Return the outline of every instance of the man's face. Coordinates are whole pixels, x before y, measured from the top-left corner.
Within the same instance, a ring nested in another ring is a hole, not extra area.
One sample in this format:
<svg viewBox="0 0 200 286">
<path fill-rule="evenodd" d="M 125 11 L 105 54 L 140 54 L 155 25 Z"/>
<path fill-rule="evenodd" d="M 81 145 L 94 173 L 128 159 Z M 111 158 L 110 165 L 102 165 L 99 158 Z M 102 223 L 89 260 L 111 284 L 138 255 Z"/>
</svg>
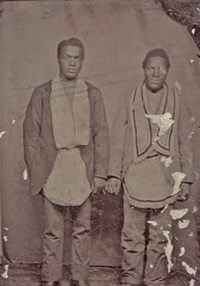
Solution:
<svg viewBox="0 0 200 286">
<path fill-rule="evenodd" d="M 74 46 L 68 45 L 69 46 L 62 47 L 59 58 L 58 57 L 58 62 L 60 70 L 60 74 L 67 80 L 74 80 L 77 78 L 82 66 L 82 60 L 83 62 L 81 55 L 81 50 L 78 46 Z"/>
<path fill-rule="evenodd" d="M 145 77 L 145 81 L 147 88 L 153 92 L 159 91 L 163 86 L 165 82 L 168 72 L 166 61 L 164 58 L 157 56 L 149 58 L 149 59 L 144 70 Z"/>
</svg>

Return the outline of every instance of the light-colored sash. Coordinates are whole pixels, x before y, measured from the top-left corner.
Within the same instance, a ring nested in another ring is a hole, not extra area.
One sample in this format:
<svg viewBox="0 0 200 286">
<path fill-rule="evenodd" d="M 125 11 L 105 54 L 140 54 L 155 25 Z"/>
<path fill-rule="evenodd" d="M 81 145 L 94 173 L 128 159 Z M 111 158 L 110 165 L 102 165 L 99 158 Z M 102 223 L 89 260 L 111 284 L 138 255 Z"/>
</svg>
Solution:
<svg viewBox="0 0 200 286">
<path fill-rule="evenodd" d="M 72 97 L 73 98 L 71 106 L 68 98 L 65 92 L 66 88 L 64 87 L 64 83 L 60 77 L 61 76 L 56 76 L 52 81 L 52 89 L 50 99 L 50 103 L 52 116 L 53 132 L 56 145 L 58 149 L 66 148 L 67 149 L 71 149 L 77 146 L 82 145 L 88 145 L 89 141 L 90 131 L 90 108 L 87 87 L 84 81 L 79 78 L 74 85 Z"/>
</svg>

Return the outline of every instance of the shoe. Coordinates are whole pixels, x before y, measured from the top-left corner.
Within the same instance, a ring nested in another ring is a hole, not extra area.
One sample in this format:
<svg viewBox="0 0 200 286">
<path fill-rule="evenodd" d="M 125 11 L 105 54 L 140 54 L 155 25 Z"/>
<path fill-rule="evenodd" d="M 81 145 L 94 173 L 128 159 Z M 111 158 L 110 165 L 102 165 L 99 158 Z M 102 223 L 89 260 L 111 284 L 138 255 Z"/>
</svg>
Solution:
<svg viewBox="0 0 200 286">
<path fill-rule="evenodd" d="M 71 286 L 90 286 L 89 282 L 87 281 L 89 280 L 72 280 L 72 282 Z"/>
<path fill-rule="evenodd" d="M 63 280 L 65 279 L 61 280 L 60 280 L 58 285 L 61 286 L 70 286 L 71 284 L 69 280 Z"/>
</svg>

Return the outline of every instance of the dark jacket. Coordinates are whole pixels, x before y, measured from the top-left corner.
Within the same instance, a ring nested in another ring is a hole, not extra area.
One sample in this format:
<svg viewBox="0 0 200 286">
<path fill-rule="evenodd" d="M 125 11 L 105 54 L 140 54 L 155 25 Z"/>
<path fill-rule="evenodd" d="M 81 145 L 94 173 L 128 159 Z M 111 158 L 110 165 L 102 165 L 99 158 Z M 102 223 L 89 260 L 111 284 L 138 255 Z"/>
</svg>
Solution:
<svg viewBox="0 0 200 286">
<path fill-rule="evenodd" d="M 50 105 L 51 81 L 50 81 L 34 89 L 32 96 L 28 105 L 23 126 L 24 152 L 24 157 L 28 170 L 30 182 L 30 190 L 31 194 L 35 195 L 39 193 L 43 187 L 52 170 L 58 151 L 56 147 L 53 134 L 52 119 Z M 100 177 L 107 178 L 109 154 L 109 139 L 108 128 L 101 91 L 89 83 L 86 82 L 90 105 L 90 138 L 88 146 L 79 146 L 81 156 L 86 165 L 88 180 L 92 182 L 93 177 Z"/>
</svg>

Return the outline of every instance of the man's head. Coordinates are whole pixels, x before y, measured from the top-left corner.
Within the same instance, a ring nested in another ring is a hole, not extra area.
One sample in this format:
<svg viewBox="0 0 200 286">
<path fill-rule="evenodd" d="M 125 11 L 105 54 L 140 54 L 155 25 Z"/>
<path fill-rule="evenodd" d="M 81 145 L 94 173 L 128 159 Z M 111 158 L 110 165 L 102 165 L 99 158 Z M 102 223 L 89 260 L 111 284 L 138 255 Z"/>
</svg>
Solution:
<svg viewBox="0 0 200 286">
<path fill-rule="evenodd" d="M 160 91 L 158 90 L 162 89 L 166 79 L 170 65 L 169 57 L 164 49 L 159 49 L 157 48 L 148 52 L 143 62 L 143 66 L 145 77 L 145 81 L 147 88 L 153 92 Z"/>
<path fill-rule="evenodd" d="M 64 40 L 58 44 L 57 51 L 57 55 L 60 72 L 61 76 L 65 78 L 67 80 L 74 80 L 77 78 L 82 66 L 82 63 L 84 59 L 84 47 L 82 43 L 79 39 L 75 38 L 71 38 L 67 40 Z"/>
</svg>

